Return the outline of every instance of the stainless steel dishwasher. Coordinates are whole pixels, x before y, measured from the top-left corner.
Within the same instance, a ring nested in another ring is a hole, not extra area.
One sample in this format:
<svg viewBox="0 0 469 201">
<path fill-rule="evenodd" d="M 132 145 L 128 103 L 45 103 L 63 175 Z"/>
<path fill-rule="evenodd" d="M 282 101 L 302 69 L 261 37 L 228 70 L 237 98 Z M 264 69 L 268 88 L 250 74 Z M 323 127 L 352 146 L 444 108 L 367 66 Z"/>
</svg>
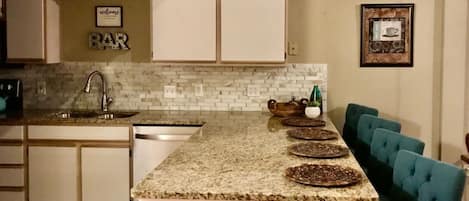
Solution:
<svg viewBox="0 0 469 201">
<path fill-rule="evenodd" d="M 186 125 L 182 126 L 164 125 L 134 125 L 133 129 L 134 133 L 133 162 L 133 184 L 134 186 L 173 152 L 185 141 L 195 134 L 201 134 L 201 125 Z"/>
</svg>

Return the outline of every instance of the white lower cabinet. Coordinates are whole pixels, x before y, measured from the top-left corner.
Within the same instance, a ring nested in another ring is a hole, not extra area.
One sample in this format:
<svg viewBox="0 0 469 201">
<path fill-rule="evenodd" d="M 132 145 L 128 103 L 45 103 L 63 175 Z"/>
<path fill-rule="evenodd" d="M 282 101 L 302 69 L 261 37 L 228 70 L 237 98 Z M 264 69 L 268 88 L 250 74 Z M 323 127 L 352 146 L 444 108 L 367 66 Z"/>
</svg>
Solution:
<svg viewBox="0 0 469 201">
<path fill-rule="evenodd" d="M 24 185 L 24 169 L 22 168 L 0 168 L 0 186 L 19 187 L 23 187 Z"/>
<path fill-rule="evenodd" d="M 25 201 L 25 194 L 24 187 L 25 183 L 24 164 L 24 145 L 23 147 L 24 125 L 0 125 L 0 195 L 0 201 Z"/>
<path fill-rule="evenodd" d="M 23 140 L 23 138 L 24 126 L 20 125 L 16 126 L 11 126 L 3 125 L 1 126 L 0 127 L 0 140 Z"/>
<path fill-rule="evenodd" d="M 23 164 L 23 146 L 19 145 L 21 146 L 0 146 L 0 164 Z"/>
<path fill-rule="evenodd" d="M 129 148 L 89 148 L 85 147 L 81 149 L 82 163 L 82 195 L 83 201 L 129 201 L 130 185 L 130 177 L 129 173 L 130 171 Z"/>
<path fill-rule="evenodd" d="M 129 127 L 107 127 L 85 126 L 36 126 L 28 126 L 29 176 L 29 201 L 130 201 L 130 196 L 130 131 Z"/>
<path fill-rule="evenodd" d="M 77 148 L 73 147 L 33 147 L 29 147 L 29 201 L 78 201 L 78 179 L 77 175 L 78 169 L 78 162 L 77 157 L 78 155 Z"/>
<path fill-rule="evenodd" d="M 16 192 L 0 191 L 0 201 L 25 201 L 25 196 L 24 192 Z"/>
</svg>

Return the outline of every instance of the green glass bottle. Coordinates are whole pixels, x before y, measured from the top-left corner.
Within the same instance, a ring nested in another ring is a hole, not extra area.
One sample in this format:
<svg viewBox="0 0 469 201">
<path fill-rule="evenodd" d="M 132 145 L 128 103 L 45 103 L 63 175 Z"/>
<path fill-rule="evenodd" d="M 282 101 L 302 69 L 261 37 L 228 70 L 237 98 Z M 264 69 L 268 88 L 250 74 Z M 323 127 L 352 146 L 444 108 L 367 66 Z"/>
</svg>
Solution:
<svg viewBox="0 0 469 201">
<path fill-rule="evenodd" d="M 319 103 L 319 107 L 322 115 L 323 111 L 323 102 L 321 93 L 317 84 L 315 84 L 310 97 L 310 102 L 315 102 Z"/>
</svg>

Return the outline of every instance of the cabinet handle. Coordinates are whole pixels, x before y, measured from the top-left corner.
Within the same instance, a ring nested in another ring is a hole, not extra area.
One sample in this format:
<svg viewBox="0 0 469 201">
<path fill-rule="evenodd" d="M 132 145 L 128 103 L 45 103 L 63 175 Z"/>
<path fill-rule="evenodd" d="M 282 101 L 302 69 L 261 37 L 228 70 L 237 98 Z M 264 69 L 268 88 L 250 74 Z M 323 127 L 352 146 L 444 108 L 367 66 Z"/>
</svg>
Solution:
<svg viewBox="0 0 469 201">
<path fill-rule="evenodd" d="M 165 141 L 185 141 L 189 139 L 192 135 L 191 134 L 187 134 L 181 135 L 182 134 L 174 135 L 157 134 L 151 135 L 139 134 L 135 134 L 135 138 L 138 139 L 146 140 Z"/>
</svg>

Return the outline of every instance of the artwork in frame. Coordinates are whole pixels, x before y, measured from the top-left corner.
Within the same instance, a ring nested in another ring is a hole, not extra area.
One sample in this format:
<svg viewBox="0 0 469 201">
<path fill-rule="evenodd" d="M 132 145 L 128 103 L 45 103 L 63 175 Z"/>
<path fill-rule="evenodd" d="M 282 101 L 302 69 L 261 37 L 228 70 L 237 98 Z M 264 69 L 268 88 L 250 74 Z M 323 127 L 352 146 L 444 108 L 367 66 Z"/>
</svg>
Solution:
<svg viewBox="0 0 469 201">
<path fill-rule="evenodd" d="M 96 16 L 96 27 L 101 28 L 119 28 L 123 27 L 123 10 L 122 6 L 96 6 L 95 14 Z"/>
<path fill-rule="evenodd" d="M 414 4 L 361 4 L 361 40 L 360 63 L 361 67 L 413 67 L 413 34 Z"/>
</svg>

